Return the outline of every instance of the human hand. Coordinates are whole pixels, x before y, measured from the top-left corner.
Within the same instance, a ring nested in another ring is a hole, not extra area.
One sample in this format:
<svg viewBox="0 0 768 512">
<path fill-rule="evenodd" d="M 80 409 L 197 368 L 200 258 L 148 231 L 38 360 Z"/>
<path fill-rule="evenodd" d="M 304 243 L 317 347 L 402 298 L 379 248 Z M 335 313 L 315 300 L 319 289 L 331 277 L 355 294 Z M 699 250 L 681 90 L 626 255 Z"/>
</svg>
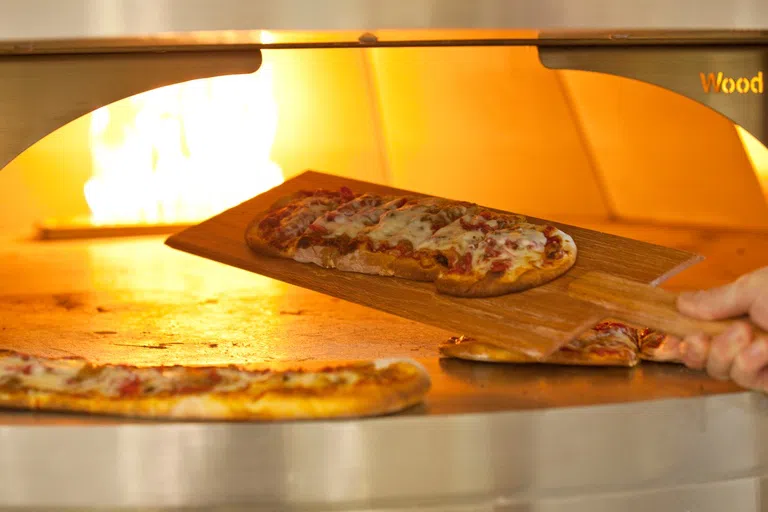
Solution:
<svg viewBox="0 0 768 512">
<path fill-rule="evenodd" d="M 686 366 L 695 369 L 705 369 L 710 376 L 722 380 L 730 379 L 744 388 L 768 392 L 768 337 L 756 336 L 749 324 L 745 322 L 737 322 L 724 333 L 712 338 L 702 335 L 691 335 L 680 341 L 678 347 L 681 359 Z M 746 274 L 728 285 L 703 291 L 681 293 L 676 304 L 680 312 L 686 315 L 703 320 L 718 320 L 747 315 L 753 323 L 763 329 L 768 331 L 768 267 Z"/>
</svg>

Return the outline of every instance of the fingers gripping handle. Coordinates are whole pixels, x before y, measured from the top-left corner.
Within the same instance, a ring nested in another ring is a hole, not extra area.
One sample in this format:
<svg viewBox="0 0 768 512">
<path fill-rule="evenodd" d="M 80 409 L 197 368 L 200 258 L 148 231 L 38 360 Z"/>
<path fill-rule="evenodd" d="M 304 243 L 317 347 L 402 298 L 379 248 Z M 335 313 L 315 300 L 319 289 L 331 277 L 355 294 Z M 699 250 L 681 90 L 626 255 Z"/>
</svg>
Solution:
<svg viewBox="0 0 768 512">
<path fill-rule="evenodd" d="M 676 306 L 677 294 L 644 284 L 595 271 L 587 273 L 577 278 L 569 284 L 568 294 L 572 297 L 599 305 L 609 311 L 614 317 L 639 326 L 653 328 L 680 337 L 698 333 L 715 336 L 727 330 L 736 320 L 718 321 L 707 321 L 691 318 L 680 313 Z M 750 323 L 756 335 L 768 335 L 765 331 Z M 748 319 L 740 318 L 742 320 L 749 322 Z"/>
</svg>

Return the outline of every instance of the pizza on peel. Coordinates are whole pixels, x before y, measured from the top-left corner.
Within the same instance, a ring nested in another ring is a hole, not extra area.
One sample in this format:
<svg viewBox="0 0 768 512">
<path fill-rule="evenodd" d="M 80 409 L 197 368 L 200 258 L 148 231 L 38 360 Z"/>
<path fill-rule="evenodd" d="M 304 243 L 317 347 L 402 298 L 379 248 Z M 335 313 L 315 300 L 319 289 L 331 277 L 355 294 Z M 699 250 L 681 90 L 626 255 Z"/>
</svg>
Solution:
<svg viewBox="0 0 768 512">
<path fill-rule="evenodd" d="M 541 285 L 566 273 L 576 261 L 577 249 L 572 238 L 554 226 L 529 223 L 524 216 L 498 212 L 470 203 L 430 197 L 376 195 L 355 193 L 343 186 L 339 191 L 318 190 L 297 192 L 280 200 L 250 223 L 245 234 L 246 243 L 255 253 L 291 259 L 341 271 L 398 277 L 413 280 L 433 282 L 440 293 L 462 297 L 489 297 L 524 290 Z"/>
<path fill-rule="evenodd" d="M 619 321 L 608 320 L 599 323 L 543 360 L 536 359 L 521 353 L 461 336 L 452 338 L 440 346 L 440 353 L 447 357 L 476 361 L 507 363 L 543 363 L 565 365 L 594 366 L 614 366 L 633 367 L 643 360 L 658 362 L 680 362 L 676 349 L 670 346 L 664 333 L 646 328 L 640 329 Z"/>
</svg>

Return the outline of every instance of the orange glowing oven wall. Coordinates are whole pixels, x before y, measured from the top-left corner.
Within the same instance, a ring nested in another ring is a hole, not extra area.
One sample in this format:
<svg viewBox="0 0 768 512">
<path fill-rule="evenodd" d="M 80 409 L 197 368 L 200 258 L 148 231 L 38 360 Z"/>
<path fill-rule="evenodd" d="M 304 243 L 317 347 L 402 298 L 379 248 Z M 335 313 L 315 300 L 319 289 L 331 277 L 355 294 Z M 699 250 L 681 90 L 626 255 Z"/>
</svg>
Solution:
<svg viewBox="0 0 768 512">
<path fill-rule="evenodd" d="M 543 69 L 533 48 L 421 48 L 411 49 L 266 51 L 264 67 L 254 75 L 216 78 L 164 88 L 108 106 L 74 122 L 41 141 L 0 172 L 0 189 L 11 190 L 0 213 L 0 229 L 18 229 L 46 217 L 64 219 L 89 215 L 97 223 L 144 222 L 192 222 L 199 221 L 310 168 L 558 220 L 622 220 L 665 224 L 760 229 L 768 226 L 765 189 L 768 185 L 768 151 L 748 134 L 704 106 L 654 86 L 609 76 Z"/>
</svg>

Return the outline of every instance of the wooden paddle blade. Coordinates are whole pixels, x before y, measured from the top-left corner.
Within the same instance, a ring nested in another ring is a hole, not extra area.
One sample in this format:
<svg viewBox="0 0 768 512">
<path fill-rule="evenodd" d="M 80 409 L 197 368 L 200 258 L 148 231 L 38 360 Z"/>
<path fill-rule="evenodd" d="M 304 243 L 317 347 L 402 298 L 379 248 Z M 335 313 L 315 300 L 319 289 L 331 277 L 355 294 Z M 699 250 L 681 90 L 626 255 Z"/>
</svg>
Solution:
<svg viewBox="0 0 768 512">
<path fill-rule="evenodd" d="M 667 277 L 697 261 L 696 257 L 689 253 L 571 226 L 551 223 L 572 236 L 578 246 L 579 254 L 576 264 L 564 277 L 530 290 L 491 298 L 459 298 L 437 293 L 434 284 L 402 279 L 344 272 L 286 259 L 263 256 L 250 251 L 245 241 L 245 232 L 249 224 L 278 200 L 300 190 L 349 188 L 356 192 L 380 194 L 419 194 L 365 182 L 310 171 L 191 228 L 171 236 L 166 243 L 173 248 L 406 318 L 445 329 L 447 338 L 454 335 L 465 335 L 487 343 L 523 352 L 533 357 L 546 357 L 606 316 L 605 308 L 574 298 L 566 293 L 568 279 L 590 270 L 605 269 L 618 276 L 648 283 Z M 435 339 L 436 347 L 444 340 Z M 532 218 L 531 222 L 547 222 Z M 366 342 L 362 332 L 360 343 Z"/>
<path fill-rule="evenodd" d="M 725 331 L 736 321 L 749 321 L 744 318 L 720 321 L 705 321 L 692 318 L 681 314 L 676 307 L 677 294 L 641 283 L 625 279 L 598 271 L 592 271 L 576 278 L 568 286 L 568 292 L 572 297 L 593 303 L 609 310 L 615 318 L 641 326 L 652 328 L 680 337 L 693 334 L 703 334 L 715 336 Z M 756 334 L 767 334 L 753 323 L 752 327 Z"/>
</svg>

